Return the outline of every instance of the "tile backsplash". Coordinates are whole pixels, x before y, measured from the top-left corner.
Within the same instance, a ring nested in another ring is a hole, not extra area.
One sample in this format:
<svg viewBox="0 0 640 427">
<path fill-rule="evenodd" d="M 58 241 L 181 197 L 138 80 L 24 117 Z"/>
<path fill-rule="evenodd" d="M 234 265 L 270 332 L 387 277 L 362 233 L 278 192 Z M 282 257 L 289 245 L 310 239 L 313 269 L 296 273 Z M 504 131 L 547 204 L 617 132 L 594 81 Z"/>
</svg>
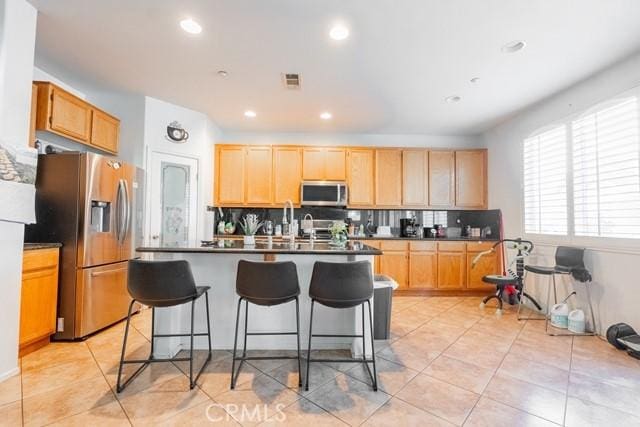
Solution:
<svg viewBox="0 0 640 427">
<path fill-rule="evenodd" d="M 499 236 L 501 214 L 499 210 L 468 211 L 464 210 L 434 210 L 378 209 L 374 210 L 360 209 L 348 209 L 324 207 L 302 207 L 295 209 L 295 217 L 300 221 L 307 214 L 311 214 L 314 219 L 343 220 L 349 219 L 357 226 L 370 222 L 374 227 L 390 225 L 393 234 L 399 234 L 400 224 L 400 219 L 415 217 L 418 223 L 425 227 L 429 227 L 438 224 L 448 227 L 464 227 L 468 225 L 472 227 L 490 227 L 491 235 L 495 237 Z M 222 208 L 222 217 L 227 221 L 237 222 L 243 216 L 249 213 L 257 214 L 261 219 L 270 220 L 277 224 L 282 223 L 283 213 L 283 208 Z M 211 232 L 215 234 L 215 226 L 221 217 L 218 207 L 209 206 L 208 210 Z M 240 234 L 239 227 L 235 232 Z"/>
</svg>

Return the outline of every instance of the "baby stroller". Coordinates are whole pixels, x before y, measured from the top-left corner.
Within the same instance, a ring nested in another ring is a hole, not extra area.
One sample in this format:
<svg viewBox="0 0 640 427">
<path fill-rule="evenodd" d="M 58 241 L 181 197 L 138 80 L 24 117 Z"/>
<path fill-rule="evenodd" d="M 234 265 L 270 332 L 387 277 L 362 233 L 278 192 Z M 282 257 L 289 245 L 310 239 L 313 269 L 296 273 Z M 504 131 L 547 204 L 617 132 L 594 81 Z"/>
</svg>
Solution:
<svg viewBox="0 0 640 427">
<path fill-rule="evenodd" d="M 496 293 L 485 298 L 480 304 L 480 308 L 484 308 L 487 302 L 492 299 L 496 299 L 498 304 L 496 315 L 502 315 L 503 299 L 506 295 L 510 304 L 513 305 L 518 304 L 521 298 L 527 298 L 538 310 L 542 309 L 535 299 L 523 291 L 524 265 L 524 258 L 530 254 L 534 246 L 531 241 L 518 239 L 503 239 L 495 243 L 490 250 L 480 252 L 472 261 L 472 267 L 473 269 L 481 257 L 495 252 L 495 248 L 500 245 L 504 245 L 504 249 L 516 250 L 516 255 L 507 268 L 507 274 L 501 275 L 487 275 L 482 278 L 483 282 L 496 286 Z M 515 271 L 511 270 L 515 263 Z"/>
</svg>

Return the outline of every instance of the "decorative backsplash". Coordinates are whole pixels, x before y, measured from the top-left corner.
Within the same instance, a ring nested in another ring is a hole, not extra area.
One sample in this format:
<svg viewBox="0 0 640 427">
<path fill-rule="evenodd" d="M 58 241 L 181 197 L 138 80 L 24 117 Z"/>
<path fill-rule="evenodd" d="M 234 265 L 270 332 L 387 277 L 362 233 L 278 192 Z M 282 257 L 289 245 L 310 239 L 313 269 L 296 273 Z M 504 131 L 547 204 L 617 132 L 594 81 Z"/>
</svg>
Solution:
<svg viewBox="0 0 640 427">
<path fill-rule="evenodd" d="M 437 224 L 447 227 L 463 227 L 468 226 L 482 228 L 487 227 L 491 228 L 491 236 L 498 237 L 500 229 L 500 210 L 411 210 L 401 209 L 395 210 L 389 209 L 385 210 L 347 209 L 324 207 L 303 207 L 295 209 L 295 216 L 300 222 L 306 214 L 311 214 L 314 219 L 345 220 L 349 217 L 355 225 L 366 224 L 370 220 L 374 227 L 381 226 L 390 226 L 393 234 L 400 234 L 400 218 L 411 218 L 415 216 L 418 223 L 423 227 L 430 227 Z M 238 222 L 242 216 L 250 213 L 257 214 L 262 220 L 270 220 L 277 224 L 282 223 L 283 213 L 283 208 L 221 208 L 225 221 Z M 219 208 L 210 206 L 207 211 L 212 215 L 209 219 L 212 225 L 217 224 L 220 219 Z M 211 228 L 215 231 L 215 225 Z"/>
</svg>

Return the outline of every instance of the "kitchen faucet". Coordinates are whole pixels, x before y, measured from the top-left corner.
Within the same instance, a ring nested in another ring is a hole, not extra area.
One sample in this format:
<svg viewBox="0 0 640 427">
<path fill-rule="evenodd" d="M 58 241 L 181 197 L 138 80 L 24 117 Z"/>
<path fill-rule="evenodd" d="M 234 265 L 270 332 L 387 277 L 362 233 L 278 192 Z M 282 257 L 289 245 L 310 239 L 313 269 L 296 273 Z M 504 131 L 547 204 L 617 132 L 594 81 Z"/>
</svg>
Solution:
<svg viewBox="0 0 640 427">
<path fill-rule="evenodd" d="M 294 221 L 294 207 L 292 202 L 289 198 L 284 204 L 283 211 L 283 219 L 282 221 L 283 227 L 288 224 L 289 228 L 288 229 L 288 237 L 291 243 L 295 242 Z M 287 209 L 288 205 L 290 208 L 290 222 L 287 221 Z"/>
</svg>

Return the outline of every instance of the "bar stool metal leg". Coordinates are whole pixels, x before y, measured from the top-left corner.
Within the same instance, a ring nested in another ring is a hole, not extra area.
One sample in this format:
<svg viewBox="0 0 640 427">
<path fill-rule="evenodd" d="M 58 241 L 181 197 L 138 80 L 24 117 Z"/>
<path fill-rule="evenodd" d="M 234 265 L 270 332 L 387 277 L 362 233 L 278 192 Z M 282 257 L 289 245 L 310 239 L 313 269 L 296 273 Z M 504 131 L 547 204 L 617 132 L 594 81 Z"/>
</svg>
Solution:
<svg viewBox="0 0 640 427">
<path fill-rule="evenodd" d="M 123 367 L 125 363 L 124 360 L 126 352 L 126 346 L 128 338 L 128 334 L 130 325 L 130 321 L 134 304 L 136 303 L 136 300 L 132 300 L 129 306 L 129 308 L 125 327 L 125 331 L 118 372 L 117 383 L 117 392 L 119 393 L 149 365 L 149 362 L 144 363 L 123 383 L 121 383 L 121 379 L 122 375 Z"/>
<path fill-rule="evenodd" d="M 554 287 L 555 289 L 555 275 L 551 274 L 549 278 L 548 283 L 547 302 L 546 306 L 545 327 L 545 331 L 548 335 L 549 333 L 549 327 L 551 312 L 551 288 Z"/>
<path fill-rule="evenodd" d="M 243 298 L 241 297 L 238 301 L 236 321 L 234 340 L 234 346 L 232 356 L 232 368 L 231 383 L 230 388 L 233 389 L 235 388 L 236 376 L 235 365 L 236 357 L 237 343 L 239 323 L 240 315 L 240 311 Z M 242 364 L 242 360 L 241 362 L 240 366 Z"/>
<path fill-rule="evenodd" d="M 312 299 L 311 303 L 310 320 L 309 337 L 307 357 L 306 375 L 305 382 L 305 390 L 308 391 L 309 389 L 309 377 L 310 367 L 311 351 L 312 333 L 313 319 L 313 315 L 315 300 Z"/>
<path fill-rule="evenodd" d="M 211 334 L 210 313 L 209 304 L 208 291 L 205 295 L 206 311 L 207 322 L 208 344 L 209 349 L 208 358 L 207 360 L 210 361 L 212 356 L 212 345 Z"/>
<path fill-rule="evenodd" d="M 589 288 L 589 283 L 584 283 L 585 287 L 586 294 L 589 306 L 591 316 L 592 324 L 592 332 L 591 330 L 592 335 L 597 335 L 597 331 L 595 319 L 595 315 L 592 304 Z"/>
<path fill-rule="evenodd" d="M 190 339 L 190 349 L 189 362 L 189 366 L 190 374 L 189 372 L 190 385 L 190 389 L 193 389 L 195 387 L 195 383 L 193 379 L 193 371 L 194 349 L 194 318 L 195 300 L 191 302 L 191 316 Z"/>
<path fill-rule="evenodd" d="M 373 372 L 372 383 L 373 381 L 373 390 L 376 391 L 378 390 L 377 381 L 376 359 L 375 355 L 374 334 L 372 316 L 372 312 L 370 300 L 367 301 L 368 306 L 369 318 L 370 327 L 371 341 Z M 363 325 L 363 335 L 364 333 L 364 323 Z"/>
<path fill-rule="evenodd" d="M 298 297 L 295 298 L 296 308 L 296 327 L 297 349 L 298 368 L 299 376 L 299 387 L 303 386 L 302 385 L 302 377 L 301 362 L 300 339 L 300 325 L 299 306 L 299 302 Z"/>
</svg>

